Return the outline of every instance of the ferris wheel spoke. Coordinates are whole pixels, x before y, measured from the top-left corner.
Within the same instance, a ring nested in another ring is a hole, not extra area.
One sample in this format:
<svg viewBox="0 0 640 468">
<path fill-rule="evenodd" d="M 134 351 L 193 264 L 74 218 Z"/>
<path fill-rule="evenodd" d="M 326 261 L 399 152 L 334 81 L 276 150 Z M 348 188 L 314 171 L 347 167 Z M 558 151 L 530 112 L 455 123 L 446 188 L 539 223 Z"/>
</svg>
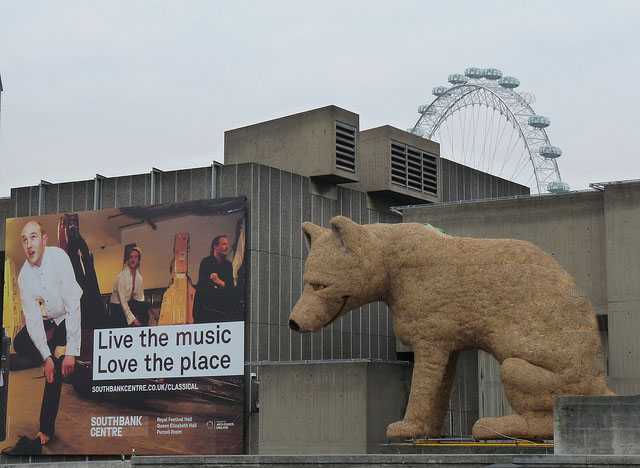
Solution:
<svg viewBox="0 0 640 468">
<path fill-rule="evenodd" d="M 526 185 L 532 185 L 535 181 L 535 175 L 536 174 L 532 173 L 531 174 L 527 180 L 527 181 Z"/>
<path fill-rule="evenodd" d="M 474 102 L 468 109 L 469 118 L 468 133 L 468 139 L 470 146 L 470 153 L 472 156 L 474 167 L 477 163 L 478 159 L 477 153 L 475 149 L 476 130 L 475 121 L 475 115 L 476 111 Z"/>
<path fill-rule="evenodd" d="M 522 153 L 521 152 L 521 157 L 512 175 L 512 178 L 515 179 L 519 178 L 524 170 L 528 167 L 530 163 L 528 151 L 527 153 L 524 149 Z"/>
<path fill-rule="evenodd" d="M 467 165 L 473 165 L 473 154 L 469 151 L 468 144 L 468 129 L 467 122 L 468 106 L 465 105 L 458 114 L 461 115 L 461 129 L 460 129 L 462 137 L 461 140 L 461 150 L 463 155 L 468 155 L 467 162 L 466 160 Z"/>
<path fill-rule="evenodd" d="M 467 164 L 466 157 L 467 154 L 465 150 L 464 131 L 464 125 L 462 119 L 462 112 L 457 112 L 458 119 L 461 130 L 461 135 L 462 133 L 463 137 L 460 141 L 461 147 L 461 155 L 463 159 L 463 161 L 462 159 L 463 164 Z"/>
<path fill-rule="evenodd" d="M 476 138 L 478 130 L 478 124 L 480 121 L 480 119 L 476 117 L 473 133 L 473 139 L 472 150 L 474 154 L 477 154 L 476 145 Z M 480 161 L 479 165 L 483 164 L 482 163 L 482 158 L 480 154 Z M 475 117 L 476 115 L 475 108 L 473 114 L 471 115 Z M 480 111 L 480 109 L 478 105 L 478 114 Z"/>
<path fill-rule="evenodd" d="M 482 151 L 480 156 L 484 158 L 486 156 L 487 148 L 488 137 L 490 124 L 489 113 L 489 108 L 485 106 L 485 116 L 484 118 L 485 122 L 484 129 L 483 146 Z M 487 168 L 491 167 L 490 166 L 489 162 L 487 162 Z"/>
<path fill-rule="evenodd" d="M 488 164 L 485 160 L 485 152 L 484 150 L 486 146 L 486 136 L 485 139 L 483 147 L 483 151 L 480 153 L 479 158 L 478 167 L 480 168 L 488 168 Z M 482 116 L 478 115 L 478 123 L 481 118 L 481 117 Z M 485 125 L 486 123 L 486 114 L 485 116 Z M 487 165 L 486 167 L 482 165 L 484 164 Z M 480 114 L 480 110 L 479 113 Z"/>
<path fill-rule="evenodd" d="M 464 135 L 465 135 L 463 139 L 467 148 L 467 151 L 470 156 L 470 165 L 473 167 L 475 164 L 475 155 L 473 151 L 472 144 L 472 120 L 473 110 L 472 106 L 467 105 L 464 110 L 465 114 L 464 123 L 465 127 L 464 131 Z"/>
<path fill-rule="evenodd" d="M 493 146 L 494 123 L 495 117 L 495 112 L 492 112 L 491 117 L 489 128 L 488 136 L 490 137 L 489 140 L 489 155 L 488 153 L 489 161 L 489 171 L 490 173 L 493 169 L 493 165 L 494 163 L 493 159 L 493 155 L 491 149 Z"/>
<path fill-rule="evenodd" d="M 492 157 L 492 161 L 495 161 L 496 156 L 506 129 L 506 124 L 502 125 L 499 136 L 497 138 L 496 144 L 494 145 L 494 149 Z M 498 175 L 500 175 L 502 171 L 500 171 Z"/>
<path fill-rule="evenodd" d="M 509 141 L 507 144 L 505 154 L 507 155 L 504 159 L 499 173 L 502 174 L 513 153 L 517 146 L 517 139 L 517 137 L 514 143 L 513 137 L 518 134 L 517 133 L 516 129 L 512 127 L 512 130 L 510 134 Z"/>
<path fill-rule="evenodd" d="M 448 138 L 451 148 L 450 158 L 453 160 L 456 160 L 454 148 L 453 143 L 454 145 L 454 140 L 452 137 L 451 132 L 448 121 L 449 120 L 445 121 L 446 125 L 446 129 L 448 134 Z"/>
</svg>

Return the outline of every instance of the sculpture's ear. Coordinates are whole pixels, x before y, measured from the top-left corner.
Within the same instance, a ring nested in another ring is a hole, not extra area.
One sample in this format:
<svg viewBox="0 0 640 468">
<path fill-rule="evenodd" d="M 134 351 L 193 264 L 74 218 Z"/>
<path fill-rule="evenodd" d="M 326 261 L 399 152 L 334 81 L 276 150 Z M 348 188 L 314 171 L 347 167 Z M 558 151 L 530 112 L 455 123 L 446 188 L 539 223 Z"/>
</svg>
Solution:
<svg viewBox="0 0 640 468">
<path fill-rule="evenodd" d="M 301 226 L 302 232 L 303 230 L 305 242 L 308 248 L 311 249 L 312 243 L 323 233 L 323 230 L 325 229 L 310 222 L 304 222 Z"/>
<path fill-rule="evenodd" d="M 349 250 L 354 250 L 360 241 L 362 227 L 344 216 L 338 216 L 333 218 L 332 218 L 330 223 L 334 244 L 344 253 Z"/>
</svg>

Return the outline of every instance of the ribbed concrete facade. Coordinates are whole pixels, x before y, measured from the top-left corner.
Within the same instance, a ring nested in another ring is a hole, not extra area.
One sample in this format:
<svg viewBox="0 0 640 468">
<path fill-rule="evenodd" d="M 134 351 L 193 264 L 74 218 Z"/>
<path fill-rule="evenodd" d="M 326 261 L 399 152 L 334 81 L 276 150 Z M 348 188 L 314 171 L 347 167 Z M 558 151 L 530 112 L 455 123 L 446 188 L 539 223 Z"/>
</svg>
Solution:
<svg viewBox="0 0 640 468">
<path fill-rule="evenodd" d="M 462 200 L 473 200 L 520 195 L 528 195 L 530 191 L 529 187 L 517 184 L 505 179 L 488 174 L 444 158 L 440 158 L 441 164 L 441 189 L 440 202 L 448 202 Z"/>
</svg>

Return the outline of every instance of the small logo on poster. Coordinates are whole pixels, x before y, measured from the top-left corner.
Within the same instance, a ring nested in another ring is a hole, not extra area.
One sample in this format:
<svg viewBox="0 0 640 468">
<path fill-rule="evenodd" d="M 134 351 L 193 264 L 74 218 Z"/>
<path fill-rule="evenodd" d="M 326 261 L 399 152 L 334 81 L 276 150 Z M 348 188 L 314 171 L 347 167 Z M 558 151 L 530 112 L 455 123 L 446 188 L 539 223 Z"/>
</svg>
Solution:
<svg viewBox="0 0 640 468">
<path fill-rule="evenodd" d="M 223 420 L 219 420 L 215 421 L 215 429 L 218 430 L 227 430 L 233 427 L 234 426 L 234 422 L 230 422 Z"/>
</svg>

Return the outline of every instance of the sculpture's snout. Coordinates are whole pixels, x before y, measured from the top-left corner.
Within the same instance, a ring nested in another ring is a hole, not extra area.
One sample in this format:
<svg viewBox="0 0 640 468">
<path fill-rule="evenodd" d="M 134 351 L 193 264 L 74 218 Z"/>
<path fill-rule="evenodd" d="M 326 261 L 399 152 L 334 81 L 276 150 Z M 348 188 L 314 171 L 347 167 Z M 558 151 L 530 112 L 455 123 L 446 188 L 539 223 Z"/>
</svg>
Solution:
<svg viewBox="0 0 640 468">
<path fill-rule="evenodd" d="M 311 308 L 303 296 L 294 308 L 289 317 L 288 325 L 291 330 L 300 333 L 304 333 L 319 330 L 323 325 L 322 321 L 317 318 L 318 314 L 312 306 Z"/>
<path fill-rule="evenodd" d="M 292 319 L 290 319 L 289 322 L 289 328 L 294 331 L 299 332 L 300 330 L 300 328 L 298 324 Z"/>
</svg>

